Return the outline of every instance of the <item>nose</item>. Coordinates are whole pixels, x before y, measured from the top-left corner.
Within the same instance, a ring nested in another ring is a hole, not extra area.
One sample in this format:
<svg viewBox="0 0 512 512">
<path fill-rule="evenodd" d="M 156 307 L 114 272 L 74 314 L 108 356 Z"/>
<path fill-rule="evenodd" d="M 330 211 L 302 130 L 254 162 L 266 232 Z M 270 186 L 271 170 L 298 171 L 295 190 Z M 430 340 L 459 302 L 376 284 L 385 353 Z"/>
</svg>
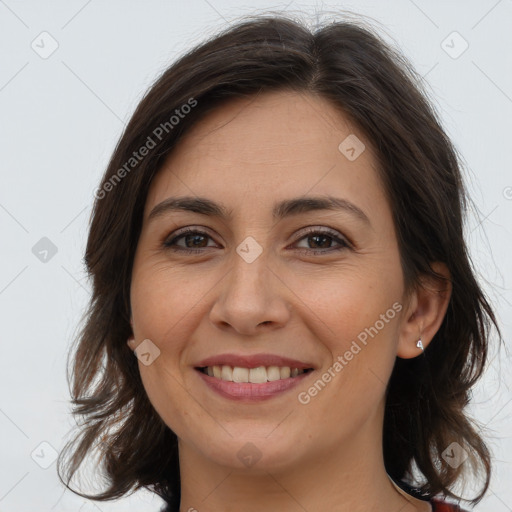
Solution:
<svg viewBox="0 0 512 512">
<path fill-rule="evenodd" d="M 269 268 L 265 257 L 262 255 L 250 264 L 236 254 L 234 257 L 235 261 L 231 269 L 220 282 L 215 302 L 210 312 L 210 320 L 217 328 L 248 336 L 274 329 L 283 327 L 289 320 L 291 313 L 291 305 L 288 298 L 292 295 L 291 291 L 279 277 L 275 271 Z"/>
</svg>

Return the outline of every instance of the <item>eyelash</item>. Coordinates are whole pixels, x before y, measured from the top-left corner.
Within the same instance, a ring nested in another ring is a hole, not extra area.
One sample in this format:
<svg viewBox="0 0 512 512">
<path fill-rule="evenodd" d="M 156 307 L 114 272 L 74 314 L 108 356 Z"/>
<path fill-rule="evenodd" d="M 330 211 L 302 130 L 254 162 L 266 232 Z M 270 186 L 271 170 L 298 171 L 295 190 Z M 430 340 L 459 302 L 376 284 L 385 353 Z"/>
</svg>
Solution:
<svg viewBox="0 0 512 512">
<path fill-rule="evenodd" d="M 315 235 L 326 236 L 341 245 L 337 248 L 319 249 L 298 249 L 302 255 L 324 255 L 327 253 L 336 252 L 348 249 L 353 251 L 353 246 L 344 238 L 338 236 L 336 232 L 329 230 L 321 230 L 311 226 L 295 243 Z M 171 240 L 167 239 L 163 242 L 164 249 L 166 249 L 185 254 L 199 254 L 210 247 L 201 248 L 197 249 L 183 248 L 174 245 L 176 241 L 188 235 L 193 234 L 200 235 L 212 238 L 208 233 L 192 228 L 187 228 L 182 231 L 177 233 Z"/>
</svg>

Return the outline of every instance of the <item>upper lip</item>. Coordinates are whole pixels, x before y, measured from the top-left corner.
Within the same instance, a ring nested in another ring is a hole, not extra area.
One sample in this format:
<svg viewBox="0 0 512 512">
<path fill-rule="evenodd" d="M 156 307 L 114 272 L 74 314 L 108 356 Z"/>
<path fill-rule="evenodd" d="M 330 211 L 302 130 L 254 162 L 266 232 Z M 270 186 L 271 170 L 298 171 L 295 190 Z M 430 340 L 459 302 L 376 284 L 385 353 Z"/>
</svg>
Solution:
<svg viewBox="0 0 512 512">
<path fill-rule="evenodd" d="M 297 360 L 272 354 L 237 355 L 235 354 L 221 354 L 209 357 L 201 361 L 194 366 L 199 367 L 225 366 L 249 368 L 276 366 L 281 367 L 287 367 L 301 369 L 315 369 L 311 363 L 304 362 Z"/>
</svg>

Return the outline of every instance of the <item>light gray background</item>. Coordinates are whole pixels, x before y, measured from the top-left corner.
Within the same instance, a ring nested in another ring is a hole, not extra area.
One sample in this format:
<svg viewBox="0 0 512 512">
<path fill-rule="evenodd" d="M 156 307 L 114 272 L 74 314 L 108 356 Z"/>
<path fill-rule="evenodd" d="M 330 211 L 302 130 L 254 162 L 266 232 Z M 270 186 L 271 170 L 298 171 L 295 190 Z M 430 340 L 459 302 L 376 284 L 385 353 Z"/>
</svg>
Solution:
<svg viewBox="0 0 512 512">
<path fill-rule="evenodd" d="M 123 128 L 146 89 L 156 77 L 176 56 L 243 15 L 270 8 L 310 14 L 313 25 L 316 13 L 344 8 L 373 18 L 385 27 L 384 37 L 398 45 L 428 82 L 447 130 L 467 162 L 467 179 L 478 209 L 468 220 L 467 231 L 471 254 L 500 319 L 506 344 L 511 336 L 512 270 L 510 263 L 512 206 L 511 144 L 512 126 L 512 0 L 450 1 L 403 0 L 320 3 L 310 2 L 273 3 L 262 0 L 246 5 L 234 0 L 142 1 L 46 1 L 0 0 L 0 180 L 1 257 L 0 274 L 1 347 L 0 370 L 0 512 L 119 510 L 157 511 L 162 502 L 145 491 L 116 502 L 92 504 L 63 489 L 57 479 L 50 446 L 59 451 L 72 424 L 65 370 L 67 351 L 90 295 L 82 261 L 94 191 Z M 475 393 L 471 409 L 494 453 L 496 471 L 488 495 L 475 510 L 491 512 L 512 511 L 511 373 L 509 352 L 492 353 L 492 363 Z M 43 262 L 31 250 L 42 237 L 48 237 L 57 248 L 57 253 Z M 58 44 L 57 50 L 45 60 L 37 53 L 51 49 L 51 37 L 40 34 L 46 30 Z M 453 59 L 464 47 L 464 39 L 470 45 L 465 52 Z"/>
</svg>

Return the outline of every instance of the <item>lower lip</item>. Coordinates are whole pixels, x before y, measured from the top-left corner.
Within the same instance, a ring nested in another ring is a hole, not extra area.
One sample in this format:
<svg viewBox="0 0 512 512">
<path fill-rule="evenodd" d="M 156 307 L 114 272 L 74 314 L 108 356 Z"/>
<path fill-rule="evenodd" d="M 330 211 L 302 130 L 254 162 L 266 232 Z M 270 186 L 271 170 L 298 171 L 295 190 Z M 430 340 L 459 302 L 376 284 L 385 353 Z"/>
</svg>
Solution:
<svg viewBox="0 0 512 512">
<path fill-rule="evenodd" d="M 230 381 L 226 381 L 218 378 L 209 376 L 199 370 L 195 370 L 207 385 L 213 390 L 222 396 L 233 400 L 250 401 L 259 401 L 269 399 L 279 395 L 293 388 L 310 375 L 313 371 L 306 372 L 301 374 L 296 377 L 284 379 L 263 383 L 238 383 Z"/>
</svg>

